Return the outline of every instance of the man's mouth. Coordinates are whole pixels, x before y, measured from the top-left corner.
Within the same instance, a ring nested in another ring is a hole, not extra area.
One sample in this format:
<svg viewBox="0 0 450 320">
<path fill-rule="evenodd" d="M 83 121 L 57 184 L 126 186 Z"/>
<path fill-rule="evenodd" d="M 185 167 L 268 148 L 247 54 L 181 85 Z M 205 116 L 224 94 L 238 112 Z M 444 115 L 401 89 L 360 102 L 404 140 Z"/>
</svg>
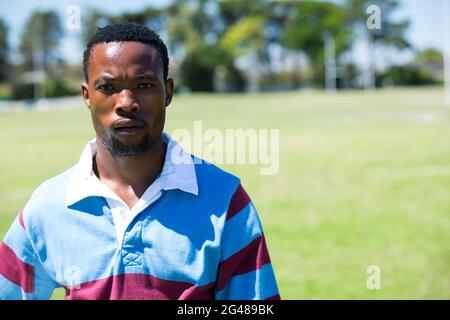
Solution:
<svg viewBox="0 0 450 320">
<path fill-rule="evenodd" d="M 118 121 L 114 123 L 113 127 L 114 131 L 115 132 L 121 135 L 130 135 L 135 134 L 140 132 L 144 129 L 144 125 L 142 122 L 134 120 L 124 119 Z"/>
</svg>

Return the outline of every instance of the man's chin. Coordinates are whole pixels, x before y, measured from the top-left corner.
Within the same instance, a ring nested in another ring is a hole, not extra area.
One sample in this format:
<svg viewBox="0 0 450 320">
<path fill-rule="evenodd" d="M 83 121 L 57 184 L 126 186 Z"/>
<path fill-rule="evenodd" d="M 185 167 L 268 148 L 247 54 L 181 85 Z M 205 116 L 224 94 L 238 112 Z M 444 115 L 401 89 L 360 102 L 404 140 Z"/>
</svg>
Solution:
<svg viewBox="0 0 450 320">
<path fill-rule="evenodd" d="M 132 141 L 136 139 L 130 139 L 121 137 L 121 139 L 115 137 L 111 137 L 108 141 L 102 141 L 105 145 L 114 156 L 138 156 L 143 154 L 147 151 L 152 147 L 154 143 L 150 140 L 148 136 L 147 136 L 138 141 Z"/>
</svg>

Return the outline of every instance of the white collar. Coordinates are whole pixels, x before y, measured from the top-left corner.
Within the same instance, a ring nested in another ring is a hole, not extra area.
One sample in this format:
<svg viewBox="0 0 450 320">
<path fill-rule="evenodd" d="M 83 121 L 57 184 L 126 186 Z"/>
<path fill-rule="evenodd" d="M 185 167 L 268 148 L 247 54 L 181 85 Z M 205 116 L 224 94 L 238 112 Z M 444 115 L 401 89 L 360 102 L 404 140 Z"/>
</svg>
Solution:
<svg viewBox="0 0 450 320">
<path fill-rule="evenodd" d="M 181 146 L 166 133 L 163 133 L 163 140 L 167 145 L 165 160 L 161 173 L 153 183 L 148 188 L 144 195 L 155 193 L 152 191 L 178 189 L 198 196 L 198 186 L 196 177 L 195 168 L 191 155 L 184 150 Z M 87 143 L 82 153 L 79 161 L 75 166 L 69 181 L 66 196 L 66 206 L 70 206 L 85 198 L 92 196 L 98 196 L 121 201 L 120 198 L 110 189 L 105 185 L 99 181 L 93 171 L 92 163 L 92 159 L 97 150 L 96 138 Z"/>
</svg>

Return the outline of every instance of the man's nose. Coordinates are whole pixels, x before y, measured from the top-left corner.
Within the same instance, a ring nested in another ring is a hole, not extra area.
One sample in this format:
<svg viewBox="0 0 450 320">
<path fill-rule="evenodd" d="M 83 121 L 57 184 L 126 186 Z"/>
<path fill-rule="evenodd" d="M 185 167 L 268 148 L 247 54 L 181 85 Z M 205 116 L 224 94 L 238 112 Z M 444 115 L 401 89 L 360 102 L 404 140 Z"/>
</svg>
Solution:
<svg viewBox="0 0 450 320">
<path fill-rule="evenodd" d="M 140 108 L 138 103 L 136 100 L 134 95 L 132 91 L 127 89 L 123 89 L 119 94 L 118 99 L 116 103 L 115 110 L 118 113 L 135 113 L 139 112 Z"/>
</svg>

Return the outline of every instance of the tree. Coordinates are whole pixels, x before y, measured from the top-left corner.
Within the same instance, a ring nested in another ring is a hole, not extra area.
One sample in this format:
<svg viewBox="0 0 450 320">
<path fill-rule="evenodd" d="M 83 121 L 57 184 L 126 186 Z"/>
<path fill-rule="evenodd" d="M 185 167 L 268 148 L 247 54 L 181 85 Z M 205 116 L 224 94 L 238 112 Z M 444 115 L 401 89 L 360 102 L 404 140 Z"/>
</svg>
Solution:
<svg viewBox="0 0 450 320">
<path fill-rule="evenodd" d="M 414 66 L 423 73 L 427 73 L 431 75 L 435 83 L 442 83 L 444 80 L 444 58 L 442 52 L 435 49 L 429 48 L 431 49 L 426 49 L 417 53 L 412 63 L 413 67 Z"/>
<path fill-rule="evenodd" d="M 301 50 L 308 56 L 312 66 L 313 81 L 317 84 L 323 86 L 324 82 L 324 35 L 328 32 L 335 40 L 335 50 L 337 58 L 344 52 L 349 49 L 351 34 L 350 30 L 345 27 L 346 15 L 345 9 L 341 6 L 337 4 L 329 2 L 301 1 L 295 5 L 285 21 L 285 28 L 281 38 L 282 44 L 286 47 L 293 50 Z"/>
<path fill-rule="evenodd" d="M 45 97 L 61 96 L 66 95 L 73 94 L 73 90 L 69 87 L 63 74 L 64 62 L 60 55 L 58 50 L 59 42 L 63 34 L 63 30 L 59 16 L 51 9 L 46 11 L 34 11 L 28 20 L 26 24 L 20 39 L 19 49 L 23 59 L 21 66 L 17 68 L 17 75 L 12 82 L 12 94 L 15 99 L 28 99 L 32 98 L 39 100 Z"/>
<path fill-rule="evenodd" d="M 356 30 L 362 30 L 367 37 L 369 45 L 368 54 L 369 61 L 368 76 L 371 80 L 366 83 L 365 87 L 375 87 L 375 78 L 374 53 L 378 47 L 392 47 L 400 50 L 412 47 L 405 37 L 405 32 L 409 25 L 409 20 L 405 20 L 397 21 L 392 18 L 393 14 L 398 8 L 401 3 L 397 0 L 347 0 L 345 6 L 347 10 L 347 25 Z M 368 7 L 373 8 L 377 8 L 375 14 L 379 16 L 380 24 L 379 28 L 368 28 L 367 23 L 369 16 L 367 12 Z"/>
<path fill-rule="evenodd" d="M 443 64 L 443 56 L 442 52 L 432 48 L 431 48 L 423 50 L 417 53 L 415 57 L 414 62 L 418 64 L 430 64 L 428 63 L 437 64 Z"/>
<path fill-rule="evenodd" d="M 421 85 L 427 85 L 436 84 L 437 82 L 433 75 L 430 71 L 422 69 L 416 66 L 410 65 L 404 66 L 393 66 L 388 69 L 384 74 L 379 75 L 380 81 L 384 83 L 389 85 L 400 86 L 405 86 L 412 85 L 416 86 Z"/>
<path fill-rule="evenodd" d="M 347 0 L 345 7 L 346 7 L 348 25 L 354 27 L 361 27 L 368 32 L 376 45 L 381 45 L 394 47 L 398 49 L 403 49 L 411 47 L 410 43 L 405 39 L 405 32 L 409 25 L 409 21 L 405 19 L 400 21 L 396 21 L 392 18 L 393 14 L 400 6 L 400 1 L 396 0 Z M 367 29 L 366 22 L 368 17 L 367 8 L 370 6 L 376 6 L 379 8 L 381 27 L 379 28 Z"/>
<path fill-rule="evenodd" d="M 111 23 L 111 19 L 109 15 L 101 11 L 96 9 L 91 9 L 93 10 L 88 10 L 88 14 L 84 16 L 83 22 L 82 35 L 82 46 L 85 47 L 90 38 L 96 33 L 97 29 Z"/>
<path fill-rule="evenodd" d="M 230 53 L 235 58 L 251 54 L 256 52 L 262 49 L 264 44 L 264 35 L 263 30 L 264 22 L 264 18 L 260 16 L 245 16 L 237 21 L 236 23 L 230 26 L 220 39 L 219 43 L 222 48 Z"/>
<path fill-rule="evenodd" d="M 176 0 L 165 9 L 168 17 L 166 27 L 168 38 L 169 46 L 176 55 L 180 57 L 188 55 L 199 47 L 207 44 L 211 44 L 217 41 L 217 33 L 214 29 L 214 17 L 212 17 L 205 12 L 205 7 L 208 2 L 207 0 L 185 1 Z"/>
<path fill-rule="evenodd" d="M 156 32 L 160 34 L 164 30 L 165 13 L 164 9 L 163 9 L 149 7 L 144 9 L 137 12 L 129 12 L 120 14 L 116 16 L 110 16 L 110 21 L 113 23 L 119 23 L 132 22 L 144 25 L 146 25 L 150 28 Z"/>
<path fill-rule="evenodd" d="M 207 8 L 215 5 L 214 1 L 200 0 L 187 2 L 183 1 L 176 1 L 166 9 L 168 18 L 166 27 L 169 45 L 173 54 L 182 62 L 180 67 L 182 82 L 193 91 L 214 91 L 214 80 L 218 70 L 225 69 L 224 73 L 225 77 L 224 81 L 228 91 L 233 91 L 242 90 L 244 86 L 242 77 L 239 71 L 234 65 L 234 56 L 231 51 L 221 45 L 220 39 L 225 29 L 220 27 L 220 24 L 217 18 L 217 11 L 211 12 L 213 10 Z"/>
<path fill-rule="evenodd" d="M 39 61 L 44 71 L 48 70 L 51 63 L 57 61 L 59 57 L 57 48 L 58 48 L 59 41 L 63 34 L 63 29 L 62 29 L 59 17 L 54 11 L 50 10 L 46 11 L 35 11 L 30 18 L 27 23 L 21 38 L 20 47 L 20 51 L 24 60 L 24 65 L 27 70 L 31 70 L 33 67 L 33 58 L 39 57 Z"/>
<path fill-rule="evenodd" d="M 159 34 L 164 28 L 165 13 L 163 9 L 153 8 L 150 7 L 136 12 L 128 12 L 116 15 L 111 15 L 96 9 L 89 10 L 89 14 L 84 18 L 83 25 L 82 44 L 84 47 L 95 32 L 101 27 L 103 27 L 109 24 L 115 24 L 128 22 L 132 22 L 146 25 Z"/>
<path fill-rule="evenodd" d="M 1 20 L 0 21 L 0 82 L 5 80 L 8 78 L 9 70 L 9 65 L 8 56 L 9 48 L 7 38 L 8 28 L 6 24 Z"/>
<path fill-rule="evenodd" d="M 258 77 L 256 80 L 257 89 L 268 90 L 274 89 L 279 85 L 278 81 L 280 78 L 275 75 L 273 56 L 274 49 L 286 53 L 286 49 L 281 44 L 281 36 L 285 28 L 285 23 L 289 13 L 293 11 L 294 7 L 294 2 L 284 2 L 265 0 L 252 1 L 238 0 L 232 1 L 223 1 L 219 2 L 218 18 L 219 24 L 223 29 L 220 41 L 223 48 L 227 50 L 237 59 L 244 57 L 248 59 L 249 63 L 245 63 L 248 69 L 253 68 L 252 72 Z M 295 72 L 294 81 L 299 83 L 299 75 Z"/>
</svg>

